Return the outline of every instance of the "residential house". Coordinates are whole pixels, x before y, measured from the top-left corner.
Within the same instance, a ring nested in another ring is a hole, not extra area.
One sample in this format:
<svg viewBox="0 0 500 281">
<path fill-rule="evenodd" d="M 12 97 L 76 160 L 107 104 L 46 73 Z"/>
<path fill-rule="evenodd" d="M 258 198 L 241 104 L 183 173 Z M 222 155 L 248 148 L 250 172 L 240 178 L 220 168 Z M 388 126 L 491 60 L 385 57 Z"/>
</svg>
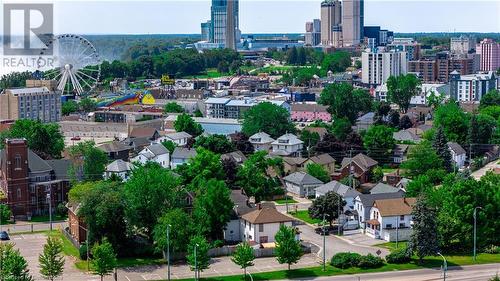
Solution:
<svg viewBox="0 0 500 281">
<path fill-rule="evenodd" d="M 335 160 L 333 157 L 326 153 L 311 157 L 305 162 L 304 167 L 307 167 L 308 164 L 318 164 L 322 166 L 330 175 L 334 173 L 335 171 Z"/>
<path fill-rule="evenodd" d="M 323 140 L 324 136 L 328 133 L 327 129 L 323 127 L 306 127 L 302 130 L 307 131 L 309 131 L 311 133 L 318 133 L 320 140 Z"/>
<path fill-rule="evenodd" d="M 458 169 L 462 169 L 465 165 L 466 157 L 466 152 L 458 143 L 452 142 L 448 142 L 447 144 L 452 157 L 453 162 L 455 163 L 455 167 Z"/>
<path fill-rule="evenodd" d="M 248 213 L 244 214 L 241 218 L 243 225 L 242 224 L 243 232 L 243 241 L 254 241 L 258 243 L 270 243 L 275 242 L 274 238 L 279 229 L 280 226 L 283 225 L 291 227 L 294 219 L 278 211 L 272 207 L 259 204 L 256 209 Z"/>
<path fill-rule="evenodd" d="M 395 171 L 384 175 L 384 182 L 390 185 L 395 186 L 396 186 L 397 182 L 398 184 L 403 177 L 401 176 L 399 168 Z"/>
<path fill-rule="evenodd" d="M 370 192 L 370 194 L 376 194 L 391 193 L 400 192 L 404 193 L 405 192 L 393 186 L 381 182 L 379 183 L 378 183 L 369 190 Z"/>
<path fill-rule="evenodd" d="M 408 130 L 401 130 L 397 132 L 395 132 L 393 133 L 393 137 L 396 141 L 401 142 L 419 143 L 421 140 L 421 138 L 412 132 Z"/>
<path fill-rule="evenodd" d="M 194 158 L 197 154 L 196 150 L 194 149 L 185 148 L 181 147 L 176 147 L 174 151 L 171 156 L 171 160 L 170 165 L 171 169 L 174 169 L 178 166 L 188 162 L 190 158 Z"/>
<path fill-rule="evenodd" d="M 361 153 L 352 158 L 345 158 L 342 160 L 340 172 L 336 179 L 337 180 L 341 179 L 348 176 L 352 173 L 352 174 L 361 184 L 369 182 L 371 173 L 373 169 L 378 165 L 378 162 L 371 158 Z"/>
<path fill-rule="evenodd" d="M 353 128 L 354 130 L 358 132 L 362 130 L 366 130 L 374 124 L 374 120 L 375 113 L 373 112 L 369 112 L 360 117 L 356 120 L 356 124 Z"/>
<path fill-rule="evenodd" d="M 406 198 L 383 199 L 375 200 L 373 206 L 370 211 L 370 219 L 366 221 L 367 226 L 366 233 L 369 236 L 391 242 L 396 240 L 401 241 L 409 240 L 412 232 L 411 226 L 412 222 L 412 211 L 416 201 L 416 198 Z"/>
<path fill-rule="evenodd" d="M 375 200 L 386 199 L 400 198 L 404 197 L 404 193 L 400 192 L 396 192 L 394 193 L 390 193 L 368 194 L 359 194 L 354 200 L 354 209 L 357 216 L 360 227 L 366 228 L 365 221 L 370 219 L 370 211 L 375 201 Z"/>
<path fill-rule="evenodd" d="M 153 141 L 157 140 L 160 136 L 159 132 L 154 128 L 150 127 L 135 127 L 137 128 L 133 128 L 128 137 L 131 138 L 146 138 L 151 141 Z"/>
<path fill-rule="evenodd" d="M 146 164 L 148 162 L 155 162 L 159 164 L 164 168 L 170 168 L 170 154 L 168 150 L 161 144 L 151 144 L 143 149 L 137 156 L 132 159 L 132 162 L 137 162 L 142 164 Z"/>
<path fill-rule="evenodd" d="M 316 178 L 304 172 L 295 172 L 283 178 L 285 185 L 287 191 L 295 194 L 301 197 L 309 197 L 315 195 L 315 189 L 319 186 L 323 184 L 323 182 Z"/>
<path fill-rule="evenodd" d="M 113 142 L 103 144 L 96 147 L 99 149 L 105 152 L 110 160 L 116 160 L 120 159 L 124 161 L 128 161 L 130 152 L 132 149 L 131 147 L 122 143 L 118 141 L 111 141 Z"/>
<path fill-rule="evenodd" d="M 243 240 L 244 228 L 242 227 L 243 223 L 241 217 L 246 214 L 255 210 L 256 208 L 255 204 L 251 203 L 248 197 L 241 188 L 237 190 L 231 190 L 231 200 L 234 204 L 230 220 L 227 224 L 224 230 L 224 240 L 234 242 L 238 242 Z"/>
<path fill-rule="evenodd" d="M 122 143 L 122 144 L 131 148 L 132 153 L 137 153 L 144 149 L 146 147 L 155 142 L 146 137 L 142 137 L 132 138 L 129 137 L 120 142 Z"/>
<path fill-rule="evenodd" d="M 279 137 L 278 139 L 271 143 L 272 149 L 272 154 L 282 156 L 300 156 L 303 145 L 303 141 L 293 134 L 288 133 Z"/>
<path fill-rule="evenodd" d="M 68 169 L 70 165 L 69 161 L 64 159 L 47 161 L 42 159 L 29 148 L 26 139 L 6 139 L 4 149 L 0 150 L 0 192 L 3 196 L 0 202 L 9 206 L 14 216 L 28 219 L 35 215 L 49 214 L 49 204 L 48 197 L 53 207 L 63 202 L 67 202 L 67 195 L 70 188 L 70 183 L 68 177 Z"/>
<path fill-rule="evenodd" d="M 409 145 L 405 144 L 397 144 L 393 150 L 393 163 L 397 164 L 401 164 L 403 162 L 407 159 L 407 154 L 409 149 Z"/>
<path fill-rule="evenodd" d="M 185 132 L 175 132 L 177 133 L 172 133 L 166 134 L 160 137 L 157 141 L 157 143 L 161 143 L 166 141 L 170 141 L 174 142 L 177 146 L 185 146 L 192 137 L 191 135 Z"/>
<path fill-rule="evenodd" d="M 357 191 L 353 188 L 334 180 L 328 183 L 326 183 L 316 188 L 316 198 L 325 195 L 329 192 L 334 192 L 340 196 L 347 203 L 344 207 L 344 211 L 354 211 L 354 200 L 357 196 L 361 194 L 361 193 Z"/>
<path fill-rule="evenodd" d="M 411 180 L 407 178 L 403 178 L 394 186 L 397 188 L 406 192 L 407 185 L 411 182 Z"/>
<path fill-rule="evenodd" d="M 308 159 L 307 158 L 297 157 L 282 157 L 284 166 L 284 172 L 287 174 L 293 173 L 299 171 L 304 170 L 305 164 Z"/>
<path fill-rule="evenodd" d="M 118 159 L 107 165 L 105 170 L 104 177 L 106 180 L 111 178 L 113 174 L 119 177 L 124 181 L 127 181 L 133 168 L 133 165 L 120 159 Z"/>
<path fill-rule="evenodd" d="M 221 157 L 221 161 L 223 161 L 227 159 L 232 159 L 236 164 L 240 165 L 244 163 L 247 159 L 247 157 L 241 151 L 237 150 L 229 153 L 222 154 Z"/>
<path fill-rule="evenodd" d="M 297 103 L 291 105 L 291 119 L 295 121 L 299 121 L 303 122 L 305 121 L 310 122 L 318 120 L 326 122 L 331 122 L 332 118 L 330 114 L 327 110 L 327 106 L 320 105 L 316 104 L 306 103 Z"/>
<path fill-rule="evenodd" d="M 271 147 L 271 145 L 275 140 L 268 135 L 268 134 L 264 132 L 260 132 L 250 136 L 249 141 L 254 147 L 255 152 L 256 151 L 269 151 Z"/>
</svg>

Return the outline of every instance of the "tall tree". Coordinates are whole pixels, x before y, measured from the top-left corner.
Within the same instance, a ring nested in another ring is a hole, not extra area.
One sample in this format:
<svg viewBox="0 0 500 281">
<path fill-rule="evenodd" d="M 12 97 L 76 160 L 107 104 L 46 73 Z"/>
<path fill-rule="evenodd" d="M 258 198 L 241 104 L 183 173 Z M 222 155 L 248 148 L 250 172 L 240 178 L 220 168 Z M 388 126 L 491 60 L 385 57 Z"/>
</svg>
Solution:
<svg viewBox="0 0 500 281">
<path fill-rule="evenodd" d="M 351 123 L 354 123 L 358 117 L 359 113 L 364 113 L 371 110 L 373 100 L 367 91 L 359 89 L 354 90 L 352 85 L 345 83 L 335 83 L 327 86 L 322 92 L 319 101 L 319 103 L 328 107 L 328 111 L 335 119 L 340 118 L 345 118 L 349 119 Z"/>
<path fill-rule="evenodd" d="M 78 145 L 70 147 L 69 152 L 72 164 L 70 171 L 75 178 L 75 180 L 94 181 L 101 180 L 103 176 L 108 159 L 107 155 L 101 150 L 95 147 L 94 141 L 87 141 L 76 144 Z"/>
<path fill-rule="evenodd" d="M 475 114 L 471 116 L 467 134 L 466 143 L 469 147 L 471 156 L 476 157 L 474 156 L 478 155 L 477 144 L 481 143 L 479 139 L 480 139 L 479 134 L 479 128 L 477 120 L 477 114 L 476 116 Z"/>
<path fill-rule="evenodd" d="M 197 123 L 187 114 L 183 113 L 184 114 L 180 114 L 174 122 L 174 127 L 177 132 L 179 132 L 183 131 L 193 136 L 193 137 L 197 137 L 203 133 L 203 129 L 201 125 Z"/>
<path fill-rule="evenodd" d="M 308 212 L 311 218 L 320 219 L 326 218 L 324 219 L 329 222 L 330 226 L 335 219 L 339 218 L 339 210 L 341 214 L 346 203 L 336 192 L 330 191 L 324 195 L 319 197 L 314 200 L 312 205 L 309 207 Z"/>
<path fill-rule="evenodd" d="M 44 246 L 43 251 L 39 256 L 40 272 L 44 278 L 52 281 L 56 278 L 62 275 L 64 269 L 64 265 L 65 261 L 62 252 L 62 242 L 56 238 L 49 237 L 47 238 L 47 242 Z"/>
<path fill-rule="evenodd" d="M 449 172 L 453 171 L 453 167 L 452 158 L 450 151 L 447 144 L 448 143 L 442 127 L 439 127 L 436 133 L 433 144 L 433 148 L 434 148 L 438 156 L 442 159 L 445 170 Z"/>
<path fill-rule="evenodd" d="M 124 184 L 124 194 L 126 205 L 126 216 L 129 224 L 140 229 L 144 229 L 145 234 L 151 239 L 151 234 L 160 216 L 170 209 L 181 205 L 180 199 L 185 194 L 180 187 L 179 178 L 170 171 L 163 169 L 158 163 L 148 163 L 143 166 L 138 167 L 133 170 L 130 179 Z"/>
<path fill-rule="evenodd" d="M 164 107 L 164 113 L 184 113 L 184 108 L 180 105 L 175 102 L 168 102 Z"/>
<path fill-rule="evenodd" d="M 439 251 L 439 244 L 437 222 L 437 214 L 435 209 L 430 207 L 425 196 L 419 196 L 413 208 L 412 214 L 413 222 L 413 226 L 411 238 L 411 246 L 419 258 L 421 264 L 425 256 L 434 255 Z"/>
<path fill-rule="evenodd" d="M 92 266 L 92 269 L 94 273 L 100 276 L 101 281 L 102 281 L 104 276 L 109 274 L 116 268 L 117 264 L 117 260 L 116 255 L 112 246 L 105 238 L 102 243 L 94 245 L 92 249 L 92 258 L 91 262 Z"/>
<path fill-rule="evenodd" d="M 208 180 L 213 179 L 223 180 L 226 178 L 224 172 L 220 159 L 220 155 L 214 153 L 206 149 L 200 147 L 196 150 L 198 154 L 193 158 L 188 161 L 188 164 L 178 166 L 176 172 L 180 174 L 182 179 L 182 183 L 187 186 L 188 189 L 192 191 L 197 191 L 199 187 L 202 187 Z"/>
<path fill-rule="evenodd" d="M 369 156 L 382 163 L 389 163 L 392 150 L 396 143 L 393 137 L 393 129 L 383 125 L 377 125 L 369 128 L 366 132 L 363 138 L 364 147 L 367 149 Z"/>
<path fill-rule="evenodd" d="M 449 102 L 439 106 L 435 111 L 434 116 L 434 122 L 433 124 L 436 128 L 442 126 L 448 141 L 459 142 L 457 143 L 463 144 L 466 139 L 466 133 L 468 130 L 469 116 L 454 102 Z"/>
<path fill-rule="evenodd" d="M 331 179 L 329 174 L 328 171 L 323 168 L 324 167 L 319 164 L 315 163 L 311 163 L 306 166 L 306 170 L 308 174 L 318 179 L 324 183 L 326 183 L 330 181 Z"/>
<path fill-rule="evenodd" d="M 168 243 L 167 240 L 167 228 L 169 228 L 169 242 L 171 251 L 177 253 L 185 252 L 188 244 L 191 231 L 190 227 L 191 223 L 191 217 L 183 210 L 179 208 L 176 208 L 169 211 L 160 217 L 154 229 L 153 235 L 156 246 L 159 250 L 166 251 Z"/>
<path fill-rule="evenodd" d="M 330 132 L 338 139 L 342 141 L 346 141 L 347 135 L 351 133 L 352 131 L 352 125 L 349 119 L 345 118 L 339 118 L 341 119 L 336 119 L 332 124 L 330 128 Z"/>
<path fill-rule="evenodd" d="M 215 135 L 205 136 L 199 136 L 196 140 L 194 147 L 202 147 L 211 151 L 218 154 L 222 154 L 231 152 L 235 150 L 234 146 L 233 145 L 227 137 L 223 135 L 213 134 Z"/>
<path fill-rule="evenodd" d="M 272 138 L 277 138 L 286 133 L 294 133 L 296 130 L 294 125 L 290 120 L 290 114 L 285 108 L 268 102 L 262 102 L 252 107 L 247 111 L 245 112 L 242 127 L 242 131 L 245 135 L 250 136 L 259 132 L 267 132 Z"/>
<path fill-rule="evenodd" d="M 296 263 L 300 260 L 302 253 L 300 242 L 295 239 L 295 228 L 281 225 L 278 231 L 275 236 L 275 242 L 276 246 L 275 251 L 276 256 L 279 263 L 282 264 L 286 263 L 288 266 L 288 270 L 290 270 L 290 265 Z"/>
<path fill-rule="evenodd" d="M 222 160 L 222 164 L 225 175 L 225 179 L 227 185 L 231 187 L 235 182 L 237 179 L 238 165 L 234 159 L 232 158 L 226 158 Z"/>
<path fill-rule="evenodd" d="M 388 96 L 388 100 L 398 105 L 401 112 L 406 113 L 409 107 L 411 98 L 419 93 L 421 81 L 413 74 L 408 74 L 406 75 L 394 76 L 390 76 L 387 81 Z"/>
<path fill-rule="evenodd" d="M 415 146 L 409 149 L 408 158 L 401 166 L 404 169 L 406 174 L 411 177 L 416 177 L 425 174 L 428 170 L 439 169 L 443 167 L 443 160 L 439 157 L 429 141 L 423 140 L 422 142 Z"/>
<path fill-rule="evenodd" d="M 230 191 L 224 182 L 219 180 L 211 179 L 209 181 L 203 184 L 203 187 L 199 188 L 200 193 L 195 200 L 193 213 L 195 220 L 204 225 L 210 237 L 214 240 L 223 240 L 223 231 L 225 227 L 230 220 L 234 204 L 230 197 Z"/>
<path fill-rule="evenodd" d="M 399 128 L 402 130 L 404 130 L 412 127 L 413 126 L 413 122 L 411 120 L 408 115 L 403 115 L 400 120 L 399 124 Z"/>
<path fill-rule="evenodd" d="M 14 249 L 14 245 L 11 243 L 0 243 L 0 265 L 2 265 L 0 269 L 0 279 L 3 280 L 28 281 L 34 281 L 33 277 L 29 273 L 27 261 L 21 255 L 18 249 Z"/>
<path fill-rule="evenodd" d="M 480 103 L 480 107 L 482 108 L 490 106 L 500 106 L 500 91 L 495 89 L 488 92 L 486 95 L 482 96 Z"/>
<path fill-rule="evenodd" d="M 254 152 L 254 148 L 252 144 L 251 142 L 250 144 L 248 137 L 244 134 L 240 132 L 231 135 L 231 140 L 236 150 L 238 150 L 242 152 L 246 155 L 250 154 Z"/>
<path fill-rule="evenodd" d="M 210 249 L 210 245 L 204 237 L 199 235 L 195 235 L 197 236 L 192 237 L 188 245 L 188 253 L 186 257 L 188 263 L 192 271 L 196 270 L 195 274 L 199 277 L 200 273 L 201 272 L 209 268 L 210 264 L 210 258 L 208 255 L 208 250 Z"/>
<path fill-rule="evenodd" d="M 246 277 L 246 273 L 247 267 L 253 266 L 254 264 L 253 262 L 255 258 L 253 251 L 253 249 L 247 242 L 243 242 L 243 243 L 238 244 L 234 253 L 231 259 L 234 263 L 241 267 L 244 271 L 244 277 Z"/>
</svg>

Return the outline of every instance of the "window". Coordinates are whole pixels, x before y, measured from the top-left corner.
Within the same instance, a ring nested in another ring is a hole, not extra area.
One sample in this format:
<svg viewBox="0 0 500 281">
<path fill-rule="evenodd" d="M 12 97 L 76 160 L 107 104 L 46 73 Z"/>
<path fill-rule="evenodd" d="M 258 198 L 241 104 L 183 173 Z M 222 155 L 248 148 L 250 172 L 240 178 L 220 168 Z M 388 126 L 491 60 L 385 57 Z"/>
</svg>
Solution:
<svg viewBox="0 0 500 281">
<path fill-rule="evenodd" d="M 263 232 L 264 230 L 264 224 L 259 224 L 259 232 Z"/>
<path fill-rule="evenodd" d="M 21 169 L 21 156 L 20 154 L 16 154 L 15 157 L 15 169 Z"/>
<path fill-rule="evenodd" d="M 21 190 L 19 187 L 17 190 L 17 198 L 20 199 L 21 199 L 22 195 L 21 194 Z"/>
<path fill-rule="evenodd" d="M 392 228 L 392 224 L 386 224 L 386 228 Z"/>
<path fill-rule="evenodd" d="M 400 218 L 401 221 L 405 220 L 404 219 L 404 215 L 401 215 Z"/>
</svg>

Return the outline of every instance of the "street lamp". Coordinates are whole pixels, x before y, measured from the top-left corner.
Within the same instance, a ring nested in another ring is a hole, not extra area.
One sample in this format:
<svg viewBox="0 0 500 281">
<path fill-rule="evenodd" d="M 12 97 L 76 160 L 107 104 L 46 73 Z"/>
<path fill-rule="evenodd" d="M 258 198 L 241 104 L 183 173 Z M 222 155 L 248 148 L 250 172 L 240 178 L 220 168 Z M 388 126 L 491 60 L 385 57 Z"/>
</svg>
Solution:
<svg viewBox="0 0 500 281">
<path fill-rule="evenodd" d="M 443 281 L 446 281 L 446 276 L 447 266 L 447 262 L 445 257 L 439 252 L 437 252 L 438 255 L 442 257 L 444 262 L 443 269 Z"/>
<path fill-rule="evenodd" d="M 473 234 L 474 238 L 473 255 L 473 260 L 476 261 L 476 236 L 477 230 L 476 226 L 477 218 L 477 211 L 478 209 L 482 209 L 482 207 L 476 207 L 475 206 L 473 215 L 474 221 L 474 227 Z"/>
<path fill-rule="evenodd" d="M 172 280 L 170 278 L 171 273 L 170 270 L 170 229 L 171 225 L 169 224 L 167 224 L 167 272 L 168 270 L 167 279 L 168 281 Z"/>
<path fill-rule="evenodd" d="M 323 271 L 326 271 L 326 235 L 325 226 L 326 222 L 325 218 L 325 214 L 323 214 Z"/>
<path fill-rule="evenodd" d="M 196 244 L 194 246 L 194 254 L 195 270 L 195 281 L 198 281 L 198 277 L 197 260 L 197 247 L 200 245 Z"/>
<path fill-rule="evenodd" d="M 50 228 L 51 233 L 53 229 L 52 226 L 52 216 L 51 199 L 51 195 L 49 192 L 46 196 L 47 199 L 49 204 L 49 216 Z"/>
</svg>

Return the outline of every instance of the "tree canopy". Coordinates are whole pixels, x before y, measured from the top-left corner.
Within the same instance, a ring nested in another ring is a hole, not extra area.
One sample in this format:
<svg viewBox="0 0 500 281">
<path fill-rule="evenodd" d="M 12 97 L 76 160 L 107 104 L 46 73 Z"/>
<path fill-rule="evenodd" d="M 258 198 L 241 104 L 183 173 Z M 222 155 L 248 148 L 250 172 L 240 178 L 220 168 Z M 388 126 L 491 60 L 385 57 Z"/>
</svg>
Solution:
<svg viewBox="0 0 500 281">
<path fill-rule="evenodd" d="M 164 107 L 164 113 L 184 113 L 184 108 L 175 102 L 168 102 Z"/>
<path fill-rule="evenodd" d="M 174 127 L 177 132 L 181 132 L 183 131 L 193 136 L 193 137 L 197 137 L 203 133 L 203 129 L 201 125 L 195 122 L 192 117 L 191 118 L 188 114 L 182 113 L 184 114 L 180 114 L 174 122 Z"/>
<path fill-rule="evenodd" d="M 214 135 L 206 136 L 199 136 L 196 140 L 194 147 L 202 147 L 211 151 L 218 154 L 222 154 L 231 152 L 235 150 L 235 148 L 233 144 L 225 135 L 221 135 L 215 134 Z"/>
<path fill-rule="evenodd" d="M 326 183 L 330 181 L 330 176 L 327 170 L 324 169 L 322 165 L 315 163 L 311 163 L 306 166 L 306 170 L 308 174 L 318 179 L 324 183 Z"/>
<path fill-rule="evenodd" d="M 290 114 L 285 108 L 268 102 L 262 102 L 252 107 L 245 112 L 242 127 L 242 131 L 245 135 L 250 136 L 259 132 L 265 132 L 273 138 L 277 138 L 286 133 L 295 133 L 295 126 L 290 120 Z"/>
<path fill-rule="evenodd" d="M 448 141 L 457 142 L 461 144 L 465 143 L 468 127 L 469 119 L 467 114 L 454 102 L 448 102 L 448 103 L 441 105 L 435 110 L 434 119 L 434 126 L 438 127 L 442 126 L 445 134 Z"/>
<path fill-rule="evenodd" d="M 342 118 L 347 118 L 352 123 L 354 123 L 360 113 L 365 113 L 371 110 L 373 99 L 366 90 L 358 89 L 354 89 L 352 85 L 345 83 L 335 83 L 327 86 L 322 92 L 319 101 L 319 103 L 328 107 L 328 111 L 335 119 Z"/>
<path fill-rule="evenodd" d="M 69 151 L 70 157 L 72 161 L 72 165 L 70 171 L 75 180 L 94 181 L 101 180 L 103 176 L 107 162 L 108 162 L 108 158 L 105 152 L 95 147 L 95 143 L 92 141 L 84 141 L 86 142 L 81 142 L 74 146 L 70 147 Z"/>
<path fill-rule="evenodd" d="M 406 169 L 406 174 L 411 177 L 415 177 L 421 175 L 426 174 L 427 171 L 434 169 L 441 169 L 443 166 L 443 160 L 439 157 L 429 141 L 423 140 L 421 143 L 411 148 L 408 153 L 408 157 L 407 161 L 403 162 L 401 166 L 402 168 Z"/>
<path fill-rule="evenodd" d="M 389 101 L 398 105 L 401 112 L 406 113 L 409 107 L 411 98 L 419 94 L 421 82 L 414 74 L 405 74 L 407 75 L 390 76 L 387 81 L 387 95 Z"/>
<path fill-rule="evenodd" d="M 102 243 L 94 245 L 92 249 L 92 258 L 91 262 L 92 266 L 92 269 L 95 274 L 99 275 L 102 281 L 104 276 L 110 274 L 117 265 L 117 260 L 116 255 L 111 244 L 105 239 L 104 239 Z"/>
<path fill-rule="evenodd" d="M 363 137 L 364 146 L 367 150 L 369 156 L 380 162 L 384 163 L 388 163 L 392 150 L 396 143 L 393 137 L 393 129 L 383 125 L 377 125 L 375 126 L 371 126 L 366 132 Z"/>
<path fill-rule="evenodd" d="M 333 221 L 338 218 L 343 211 L 346 203 L 337 193 L 331 191 L 319 197 L 314 200 L 312 205 L 309 207 L 308 211 L 311 218 L 320 219 L 322 220 L 324 218 L 331 226 Z"/>
<path fill-rule="evenodd" d="M 297 263 L 300 259 L 302 254 L 302 250 L 300 244 L 300 242 L 295 239 L 295 228 L 281 225 L 278 231 L 275 236 L 275 242 L 276 246 L 275 251 L 276 257 L 279 263 L 288 265 L 288 270 L 290 270 L 291 264 Z"/>
</svg>

